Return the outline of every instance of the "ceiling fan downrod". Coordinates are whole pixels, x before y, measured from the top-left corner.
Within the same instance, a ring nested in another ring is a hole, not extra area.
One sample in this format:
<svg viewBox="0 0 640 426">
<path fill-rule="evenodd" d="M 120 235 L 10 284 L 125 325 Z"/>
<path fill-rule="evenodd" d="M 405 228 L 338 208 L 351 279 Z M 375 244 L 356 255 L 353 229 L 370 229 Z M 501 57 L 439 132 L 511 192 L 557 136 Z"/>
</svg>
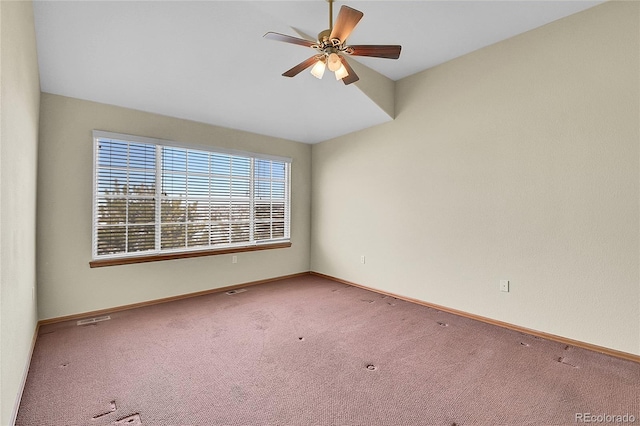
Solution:
<svg viewBox="0 0 640 426">
<path fill-rule="evenodd" d="M 318 42 L 325 45 L 325 48 L 329 43 L 330 36 L 333 29 L 333 4 L 334 0 L 326 0 L 329 4 L 329 28 L 320 32 L 318 35 Z M 323 47 L 319 46 L 322 51 Z"/>
<path fill-rule="evenodd" d="M 333 28 L 333 1 L 335 0 L 327 0 L 329 3 L 329 30 L 330 32 Z"/>
</svg>

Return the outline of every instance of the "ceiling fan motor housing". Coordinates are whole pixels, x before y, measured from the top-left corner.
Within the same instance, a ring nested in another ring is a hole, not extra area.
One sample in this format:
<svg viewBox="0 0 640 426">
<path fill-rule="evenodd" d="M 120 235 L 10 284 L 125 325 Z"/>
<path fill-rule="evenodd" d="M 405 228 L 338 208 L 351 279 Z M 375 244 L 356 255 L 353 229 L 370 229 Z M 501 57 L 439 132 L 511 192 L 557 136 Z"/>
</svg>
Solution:
<svg viewBox="0 0 640 426">
<path fill-rule="evenodd" d="M 327 42 L 330 38 L 331 30 L 329 29 L 325 29 L 327 30 L 321 31 L 318 35 L 318 39 L 319 43 Z"/>
</svg>

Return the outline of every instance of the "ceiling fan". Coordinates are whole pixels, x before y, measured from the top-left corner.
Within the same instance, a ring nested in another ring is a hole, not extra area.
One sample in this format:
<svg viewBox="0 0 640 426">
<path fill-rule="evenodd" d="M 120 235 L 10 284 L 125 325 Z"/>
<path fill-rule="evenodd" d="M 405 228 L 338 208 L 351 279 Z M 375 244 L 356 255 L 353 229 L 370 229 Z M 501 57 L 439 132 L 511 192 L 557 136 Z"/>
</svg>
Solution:
<svg viewBox="0 0 640 426">
<path fill-rule="evenodd" d="M 283 73 L 282 76 L 293 77 L 313 65 L 311 72 L 317 78 L 322 78 L 326 68 L 334 72 L 337 80 L 342 80 L 345 85 L 356 82 L 360 79 L 347 61 L 345 55 L 374 57 L 392 59 L 398 59 L 401 51 L 401 45 L 347 45 L 346 40 L 363 16 L 362 12 L 344 5 L 340 9 L 334 27 L 333 22 L 333 0 L 327 0 L 329 4 L 329 29 L 323 31 L 318 34 L 318 40 L 314 42 L 309 40 L 272 32 L 265 33 L 264 37 L 268 39 L 290 43 L 312 48 L 317 52 L 311 57 Z"/>
</svg>

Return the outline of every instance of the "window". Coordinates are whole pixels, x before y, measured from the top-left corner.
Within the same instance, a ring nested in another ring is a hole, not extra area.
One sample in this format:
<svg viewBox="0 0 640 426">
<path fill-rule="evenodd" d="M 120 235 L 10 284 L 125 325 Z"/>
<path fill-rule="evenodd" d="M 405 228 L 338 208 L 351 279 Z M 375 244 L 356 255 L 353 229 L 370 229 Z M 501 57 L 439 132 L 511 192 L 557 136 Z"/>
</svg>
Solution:
<svg viewBox="0 0 640 426">
<path fill-rule="evenodd" d="M 165 141 L 94 131 L 94 177 L 93 260 L 130 258 L 153 255 L 244 248 L 248 249 L 290 241 L 290 160 L 253 154 L 222 152 L 187 148 Z"/>
</svg>

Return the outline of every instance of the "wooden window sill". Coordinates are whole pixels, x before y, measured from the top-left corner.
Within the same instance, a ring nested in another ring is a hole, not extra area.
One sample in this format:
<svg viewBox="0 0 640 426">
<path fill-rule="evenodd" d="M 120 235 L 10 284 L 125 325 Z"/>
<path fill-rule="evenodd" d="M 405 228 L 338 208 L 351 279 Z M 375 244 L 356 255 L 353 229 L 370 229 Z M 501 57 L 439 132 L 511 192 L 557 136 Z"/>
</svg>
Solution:
<svg viewBox="0 0 640 426">
<path fill-rule="evenodd" d="M 91 268 L 151 262 L 178 259 L 216 255 L 245 252 L 274 249 L 287 248 L 291 247 L 291 242 L 276 243 L 227 248 L 202 250 L 182 252 L 147 255 L 105 259 L 93 260 L 89 263 Z"/>
</svg>

